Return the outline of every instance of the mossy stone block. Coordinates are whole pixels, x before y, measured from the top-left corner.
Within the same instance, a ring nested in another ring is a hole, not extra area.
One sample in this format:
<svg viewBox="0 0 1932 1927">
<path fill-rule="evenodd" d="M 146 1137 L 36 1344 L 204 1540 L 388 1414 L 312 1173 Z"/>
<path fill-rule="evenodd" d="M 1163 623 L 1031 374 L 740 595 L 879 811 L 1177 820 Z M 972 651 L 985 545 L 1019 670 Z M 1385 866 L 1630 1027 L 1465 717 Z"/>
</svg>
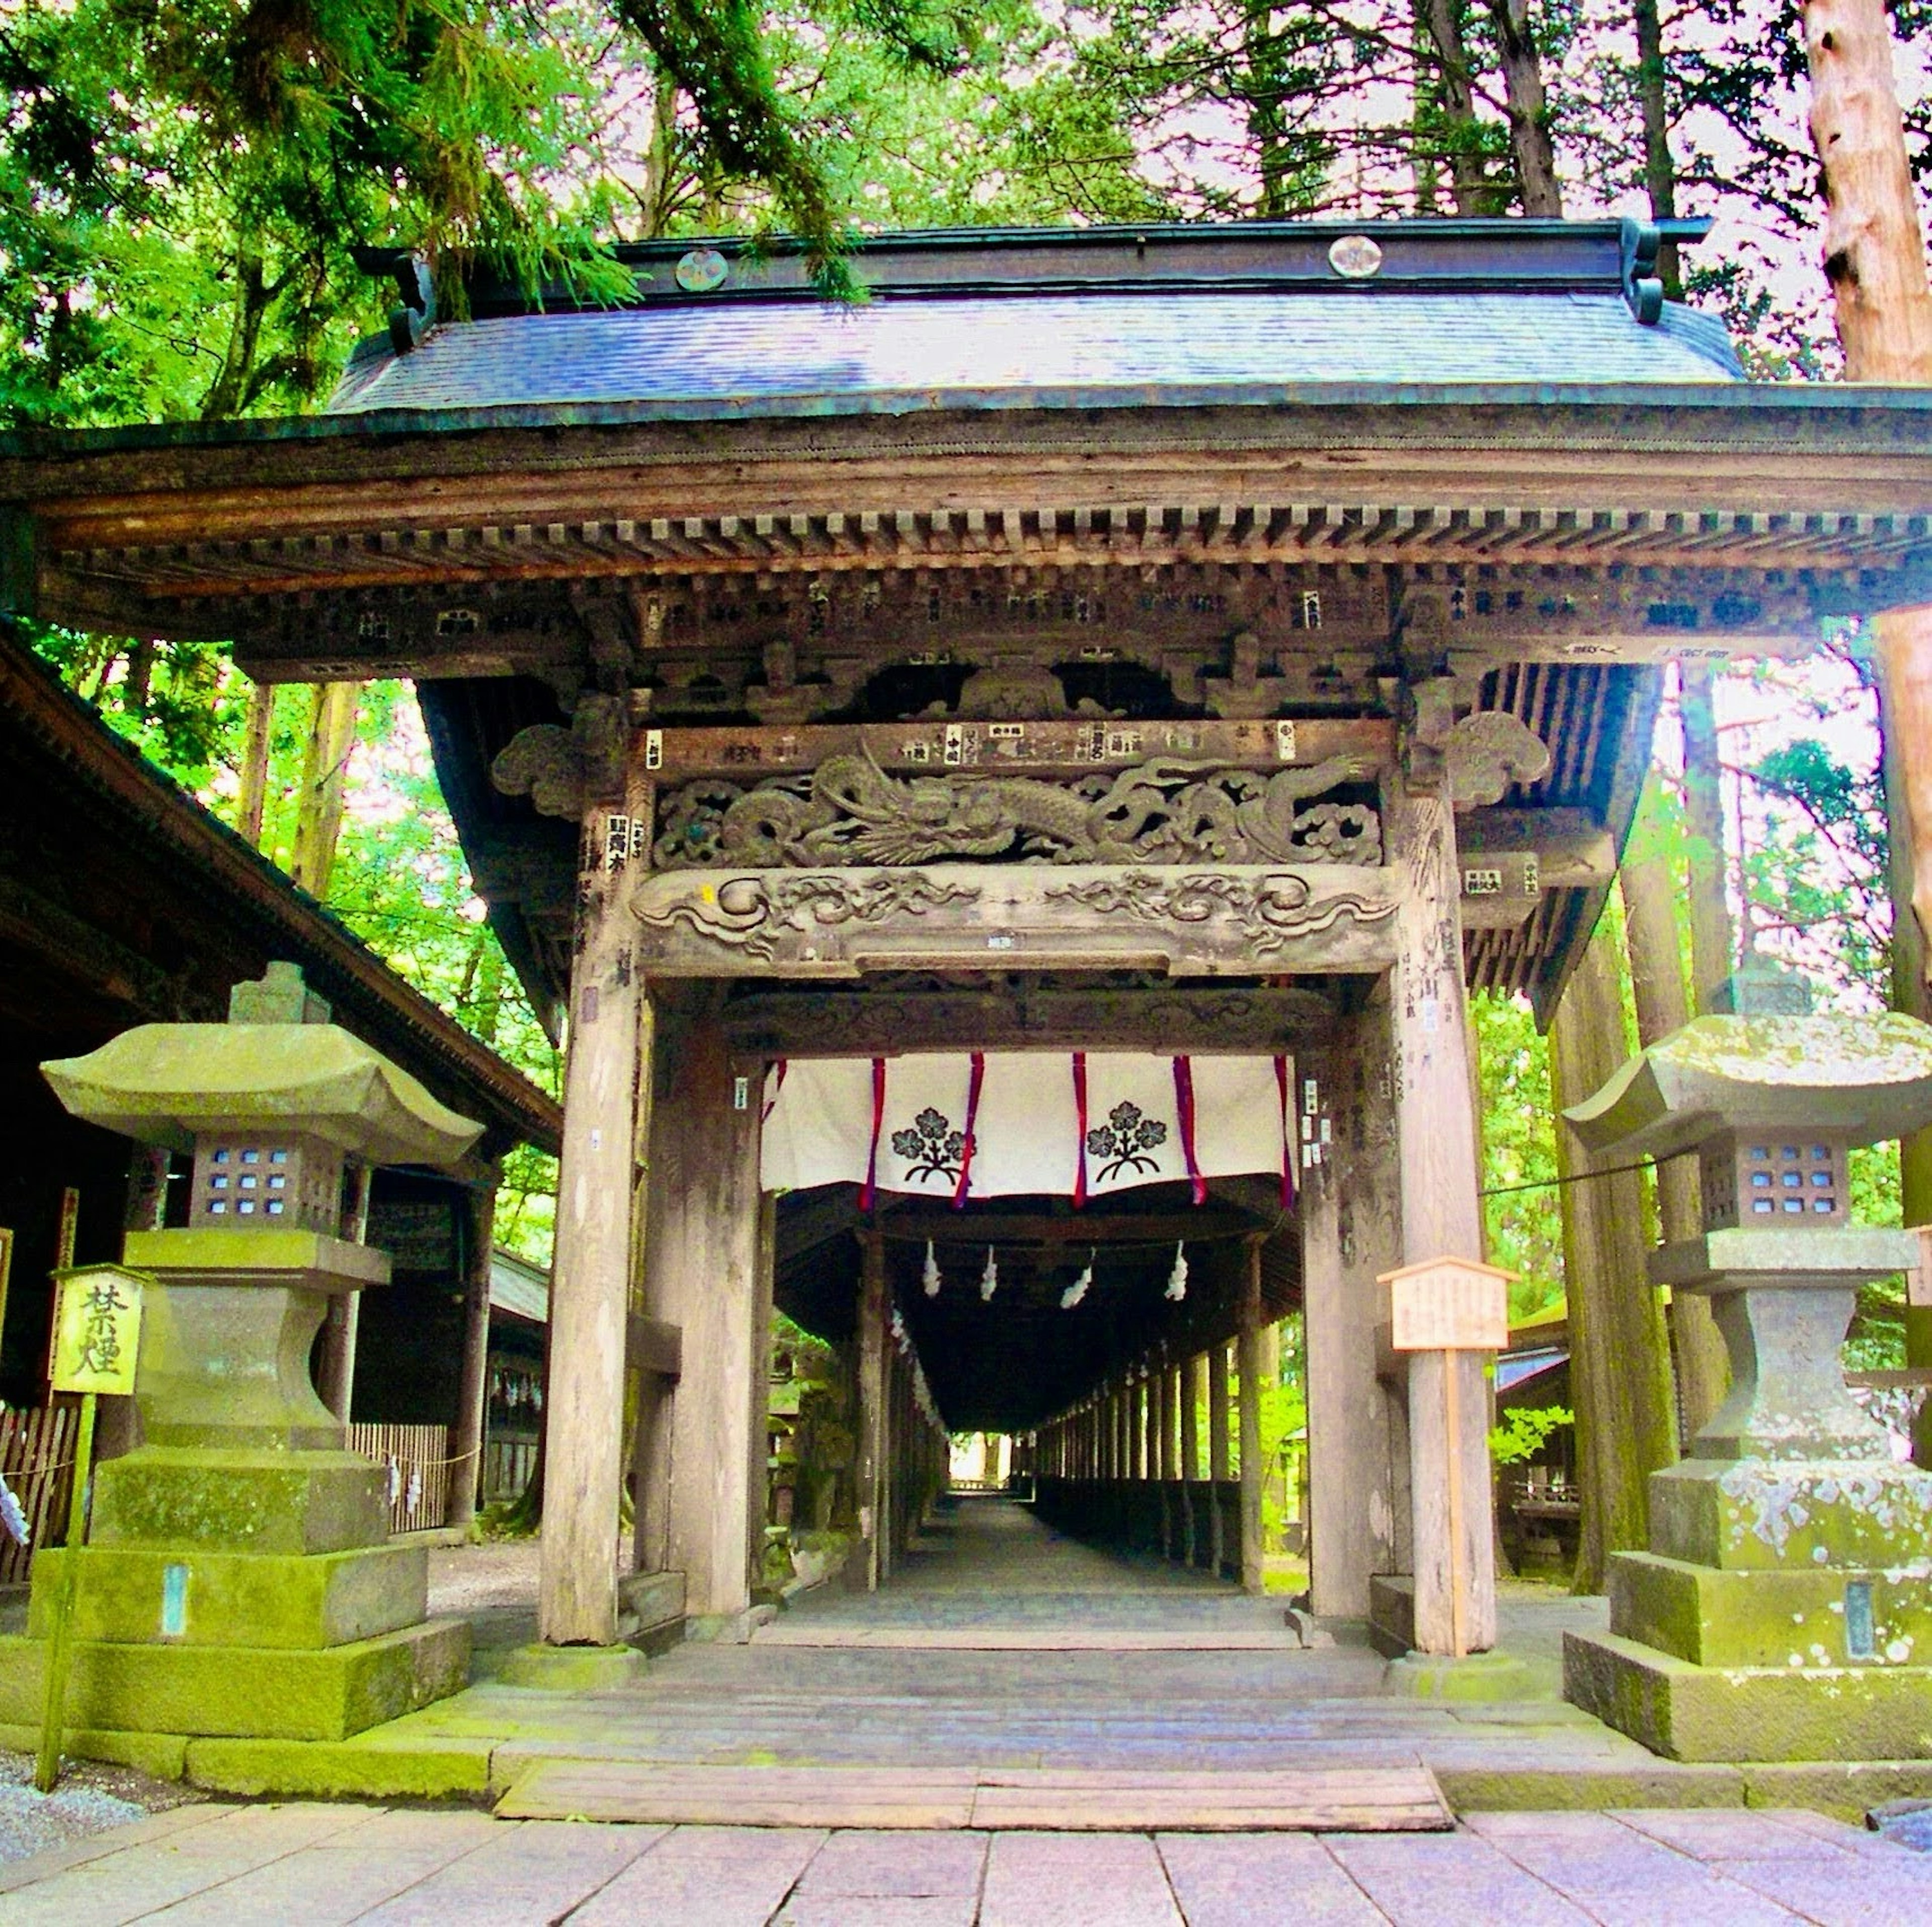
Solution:
<svg viewBox="0 0 1932 1927">
<path fill-rule="evenodd" d="M 68 1718 L 74 1728 L 216 1737 L 340 1740 L 452 1695 L 466 1684 L 470 1629 L 461 1620 L 439 1620 L 374 1638 L 312 1652 L 255 1648 L 76 1643 L 68 1696 Z M 29 1722 L 39 1716 L 46 1650 L 43 1641 L 15 1638 L 0 1641 L 0 1718 Z"/>
<path fill-rule="evenodd" d="M 1932 1474 L 1915 1467 L 1876 1463 L 1688 1460 L 1652 1475 L 1648 1482 L 1651 1551 L 1666 1557 L 1730 1570 L 1801 1568 L 1830 1564 L 1859 1569 L 1897 1568 L 1923 1560 L 1932 1539 Z"/>
<path fill-rule="evenodd" d="M 1384 1671 L 1383 1691 L 1393 1695 L 1420 1700 L 1472 1704 L 1498 1704 L 1547 1697 L 1550 1689 L 1523 1660 L 1505 1653 L 1487 1651 L 1458 1657 L 1411 1652 L 1391 1660 Z"/>
<path fill-rule="evenodd" d="M 128 1767 L 159 1781 L 178 1781 L 183 1778 L 188 1740 L 182 1735 L 65 1729 L 62 1734 L 63 1757 L 100 1761 Z M 26 1754 L 34 1754 L 40 1742 L 41 1728 L 38 1720 L 31 1724 L 9 1721 L 0 1722 L 0 1746 Z"/>
<path fill-rule="evenodd" d="M 428 1554 L 422 1547 L 382 1545 L 313 1555 L 234 1553 L 95 1545 L 80 1551 L 74 1634 L 80 1641 L 314 1650 L 368 1639 L 422 1622 L 427 1611 Z M 50 1606 L 68 1556 L 64 1549 L 49 1548 L 35 1558 L 28 1631 L 39 1638 L 47 1635 Z"/>
<path fill-rule="evenodd" d="M 198 1739 L 186 1744 L 185 1776 L 192 1784 L 211 1791 L 282 1798 L 327 1798 L 370 1800 L 479 1797 L 489 1791 L 490 1748 L 486 1745 L 402 1748 L 355 1740 L 338 1742 L 256 1739 Z"/>
<path fill-rule="evenodd" d="M 369 1460 L 346 1451 L 260 1452 L 145 1446 L 98 1468 L 91 1540 L 97 1545 L 195 1547 L 261 1554 L 315 1554 L 383 1544 L 388 1536 L 388 1515 L 382 1471 Z"/>
<path fill-rule="evenodd" d="M 642 1680 L 649 1665 L 644 1654 L 629 1647 L 556 1647 L 535 1644 L 502 1655 L 496 1665 L 496 1680 L 501 1685 L 560 1692 L 596 1692 L 616 1689 Z"/>
<path fill-rule="evenodd" d="M 1744 1770 L 1732 1766 L 1692 1764 L 1660 1761 L 1631 1767 L 1543 1767 L 1434 1765 L 1432 1770 L 1445 1798 L 1456 1814 L 1487 1812 L 1596 1811 L 1629 1808 L 1679 1809 L 1736 1808 L 1744 1804 Z"/>
<path fill-rule="evenodd" d="M 1894 1667 L 1932 1659 L 1932 1576 L 1922 1571 L 1853 1570 L 1831 1565 L 1767 1570 L 1726 1571 L 1649 1554 L 1619 1552 L 1610 1560 L 1607 1581 L 1612 1632 L 1694 1664 L 1709 1666 L 1785 1668 Z M 1862 1587 L 1870 1616 L 1864 1622 L 1848 1592 L 1850 1586 Z M 1870 1651 L 1854 1654 L 1847 1627 L 1870 1635 Z"/>
<path fill-rule="evenodd" d="M 1568 1699 L 1664 1757 L 1685 1761 L 1792 1762 L 1898 1759 L 1932 1757 L 1932 1668 L 1768 1669 L 1700 1666 L 1617 1635 L 1572 1633 L 1564 1636 L 1564 1692 Z"/>
<path fill-rule="evenodd" d="M 1932 1798 L 1932 1760 L 1916 1761 L 1871 1761 L 1750 1764 L 1741 1769 L 1748 1806 L 1771 1809 L 1804 1808 L 1824 1812 L 1858 1824 L 1871 1809 L 1890 1800 Z"/>
</svg>

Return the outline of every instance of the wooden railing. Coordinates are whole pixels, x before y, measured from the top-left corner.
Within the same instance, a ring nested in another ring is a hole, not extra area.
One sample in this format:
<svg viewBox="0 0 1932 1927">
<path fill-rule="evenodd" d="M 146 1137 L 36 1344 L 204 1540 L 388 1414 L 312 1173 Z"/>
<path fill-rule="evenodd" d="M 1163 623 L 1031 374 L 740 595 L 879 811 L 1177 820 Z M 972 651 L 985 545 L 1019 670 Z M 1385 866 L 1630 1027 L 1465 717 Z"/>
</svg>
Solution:
<svg viewBox="0 0 1932 1927">
<path fill-rule="evenodd" d="M 387 1470 L 391 1533 L 405 1533 L 439 1527 L 447 1523 L 452 1470 L 448 1458 L 448 1428 L 442 1425 L 352 1424 L 347 1428 L 347 1449 L 372 1459 Z"/>
<path fill-rule="evenodd" d="M 18 1546 L 4 1530 L 0 1530 L 0 1584 L 20 1584 L 28 1580 L 34 1551 L 42 1544 L 64 1539 L 73 1473 L 72 1458 L 77 1427 L 77 1410 L 69 1404 L 32 1409 L 0 1408 L 0 1472 L 21 1506 L 31 1534 L 28 1545 Z"/>
</svg>

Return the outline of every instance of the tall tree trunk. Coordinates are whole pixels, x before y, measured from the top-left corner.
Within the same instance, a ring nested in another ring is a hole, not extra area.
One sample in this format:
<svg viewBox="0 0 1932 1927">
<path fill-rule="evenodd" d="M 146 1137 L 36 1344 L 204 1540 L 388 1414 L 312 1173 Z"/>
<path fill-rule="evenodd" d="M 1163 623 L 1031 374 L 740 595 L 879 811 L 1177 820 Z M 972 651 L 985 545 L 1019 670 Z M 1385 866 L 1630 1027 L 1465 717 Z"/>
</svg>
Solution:
<svg viewBox="0 0 1932 1927">
<path fill-rule="evenodd" d="M 1834 295 L 1838 329 L 1850 380 L 1918 384 L 1932 381 L 1932 288 L 1928 288 L 1922 231 L 1913 195 L 1893 71 L 1893 44 L 1883 0 L 1806 0 L 1804 23 L 1813 94 L 1810 127 L 1822 163 L 1826 212 L 1822 235 L 1824 270 Z"/>
<path fill-rule="evenodd" d="M 1699 1014 L 1709 1012 L 1714 993 L 1734 966 L 1735 956 L 1726 893 L 1724 818 L 1714 700 L 1714 673 L 1709 664 L 1685 663 L 1680 666 L 1680 713 L 1684 742 L 1685 826 L 1689 848 L 1688 904 L 1691 940 L 1692 1002 Z"/>
<path fill-rule="evenodd" d="M 1883 0 L 1807 0 L 1803 17 L 1814 99 L 1810 126 L 1822 167 L 1826 211 L 1822 250 L 1848 379 L 1921 384 L 1932 381 L 1932 298 L 1894 77 L 1892 41 Z M 1927 978 L 1928 928 L 1932 928 L 1932 609 L 1887 611 L 1876 621 L 1893 910 L 1892 999 L 1894 1007 L 1922 1018 L 1932 1017 Z M 1932 1222 L 1932 1130 L 1901 1143 L 1901 1214 L 1906 1225 Z M 1905 1350 L 1910 1365 L 1932 1365 L 1932 1308 L 1907 1308 Z M 1915 1455 L 1921 1465 L 1932 1464 L 1932 1401 L 1920 1420 Z"/>
<path fill-rule="evenodd" d="M 1497 39 L 1510 139 L 1525 214 L 1560 219 L 1563 212 L 1540 52 L 1535 41 L 1530 0 L 1490 0 L 1490 9 Z"/>
<path fill-rule="evenodd" d="M 1646 1280 L 1642 1189 L 1637 1173 L 1625 1172 L 1564 1184 L 1561 1190 L 1572 1402 L 1576 1413 L 1582 1512 L 1581 1542 L 1573 1590 L 1580 1593 L 1601 1591 L 1609 1552 L 1645 1547 L 1648 1536 L 1647 1477 L 1677 1457 L 1666 1328 L 1658 1291 Z M 1600 922 L 1562 998 L 1549 1036 L 1558 1174 L 1567 1179 L 1590 1171 L 1593 1162 L 1560 1113 L 1595 1093 L 1627 1060 L 1616 943 Z"/>
<path fill-rule="evenodd" d="M 1411 43 L 1409 156 L 1414 214 L 1424 216 L 1437 214 L 1442 178 L 1441 157 L 1432 145 L 1432 124 L 1442 112 L 1440 76 L 1432 54 L 1429 19 L 1431 0 L 1413 0 Z"/>
<path fill-rule="evenodd" d="M 1654 774 L 1641 793 L 1632 844 L 1622 871 L 1626 946 L 1640 1044 L 1647 1047 L 1688 1022 L 1690 1011 L 1683 969 L 1677 910 L 1682 882 L 1660 847 L 1660 791 Z M 1708 1422 L 1729 1386 L 1726 1350 L 1706 1299 L 1700 1294 L 1678 1293 L 1672 1298 L 1669 1320 L 1682 1437 L 1689 1438 Z M 1663 1239 L 1667 1242 L 1695 1237 L 1702 1228 L 1697 1169 L 1691 1158 L 1682 1155 L 1659 1164 L 1656 1174 L 1657 1204 Z"/>
<path fill-rule="evenodd" d="M 360 685 L 350 682 L 317 685 L 305 752 L 291 869 L 292 880 L 319 901 L 326 900 L 341 826 L 346 767 L 353 748 Z"/>
<path fill-rule="evenodd" d="M 1418 20 L 1433 49 L 1438 88 L 1438 105 L 1446 137 L 1452 194 L 1458 216 L 1478 217 L 1498 212 L 1496 189 L 1484 169 L 1475 111 L 1475 99 L 1462 19 L 1467 0 L 1418 0 Z"/>
<path fill-rule="evenodd" d="M 1636 76 L 1643 142 L 1645 182 L 1652 218 L 1659 221 L 1675 217 L 1676 173 L 1670 146 L 1667 79 L 1658 0 L 1634 0 L 1633 13 L 1638 58 Z M 1659 250 L 1658 270 L 1667 299 L 1682 300 L 1683 293 L 1678 244 L 1666 241 Z"/>
<path fill-rule="evenodd" d="M 274 705 L 274 685 L 256 683 L 251 685 L 248 705 L 244 749 L 241 769 L 237 829 L 251 845 L 259 848 L 262 842 Z"/>
</svg>

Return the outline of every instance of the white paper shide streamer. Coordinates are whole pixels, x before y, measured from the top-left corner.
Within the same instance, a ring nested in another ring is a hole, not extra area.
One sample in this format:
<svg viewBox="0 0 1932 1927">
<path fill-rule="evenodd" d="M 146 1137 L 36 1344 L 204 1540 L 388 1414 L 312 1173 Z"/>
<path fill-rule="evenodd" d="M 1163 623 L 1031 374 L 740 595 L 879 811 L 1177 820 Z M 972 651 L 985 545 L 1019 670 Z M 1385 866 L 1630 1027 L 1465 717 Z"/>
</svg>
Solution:
<svg viewBox="0 0 1932 1927">
<path fill-rule="evenodd" d="M 998 1287 L 998 1275 L 994 1248 L 989 1245 L 987 1249 L 985 1266 L 980 1279 L 980 1294 L 983 1302 L 990 1302 Z"/>
<path fill-rule="evenodd" d="M 1189 1271 L 1183 1243 L 1178 1241 L 1174 1263 L 1164 1294 L 1168 1301 L 1180 1302 L 1186 1298 Z"/>
<path fill-rule="evenodd" d="M 1074 1308 L 1084 1299 L 1093 1283 L 1094 1254 L 1090 1252 L 1089 1260 L 1073 1284 L 1062 1293 L 1060 1307 L 1064 1310 Z"/>
<path fill-rule="evenodd" d="M 928 1299 L 939 1296 L 942 1281 L 933 1243 L 928 1240 L 926 1250 L 922 1277 L 924 1293 Z"/>
</svg>

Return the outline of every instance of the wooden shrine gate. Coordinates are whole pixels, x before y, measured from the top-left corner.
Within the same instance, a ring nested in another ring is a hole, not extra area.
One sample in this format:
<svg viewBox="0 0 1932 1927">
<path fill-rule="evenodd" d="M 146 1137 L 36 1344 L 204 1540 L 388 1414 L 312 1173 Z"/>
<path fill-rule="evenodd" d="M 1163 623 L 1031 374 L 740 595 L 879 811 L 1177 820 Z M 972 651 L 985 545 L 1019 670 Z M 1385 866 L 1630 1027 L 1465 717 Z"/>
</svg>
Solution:
<svg viewBox="0 0 1932 1927">
<path fill-rule="evenodd" d="M 1360 1617 L 1374 1574 L 1419 1570 L 1422 1611 L 1444 1611 L 1451 1563 L 1467 1577 L 1462 1625 L 1478 1648 L 1494 1638 L 1490 1518 L 1472 1507 L 1453 1563 L 1444 1521 L 1425 1507 L 1411 1534 L 1410 1488 L 1434 1489 L 1449 1451 L 1463 1455 L 1465 1491 L 1488 1491 L 1480 1359 L 1463 1355 L 1460 1435 L 1444 1436 L 1440 1354 L 1391 1367 L 1376 1275 L 1409 1259 L 1480 1251 L 1477 1176 L 1462 965 L 1464 921 L 1521 921 L 1537 901 L 1533 855 L 1488 853 L 1466 874 L 1457 861 L 1455 806 L 1484 807 L 1547 768 L 1545 747 L 1519 719 L 1495 711 L 1453 721 L 1444 709 L 1432 742 L 1381 721 L 1142 723 L 1130 728 L 1054 721 L 636 730 L 623 763 L 622 795 L 584 811 L 557 1270 L 542 1592 L 547 1639 L 609 1641 L 619 1595 L 608 1527 L 620 1476 L 626 1254 L 641 1240 L 645 1311 L 682 1332 L 682 1377 L 646 1402 L 638 1441 L 639 1563 L 682 1572 L 690 1612 L 730 1616 L 748 1605 L 764 1449 L 761 1359 L 778 1244 L 776 1203 L 758 1185 L 759 1113 L 767 1064 L 778 1056 L 1025 1047 L 1291 1052 L 1310 1098 L 1298 1227 L 1310 1356 L 1316 1608 Z M 896 1393 L 879 1362 L 888 1296 L 878 1236 L 866 1235 L 862 1287 L 861 1514 L 876 1572 Z M 533 730 L 498 758 L 497 783 L 542 796 L 570 745 L 561 730 Z"/>
</svg>

